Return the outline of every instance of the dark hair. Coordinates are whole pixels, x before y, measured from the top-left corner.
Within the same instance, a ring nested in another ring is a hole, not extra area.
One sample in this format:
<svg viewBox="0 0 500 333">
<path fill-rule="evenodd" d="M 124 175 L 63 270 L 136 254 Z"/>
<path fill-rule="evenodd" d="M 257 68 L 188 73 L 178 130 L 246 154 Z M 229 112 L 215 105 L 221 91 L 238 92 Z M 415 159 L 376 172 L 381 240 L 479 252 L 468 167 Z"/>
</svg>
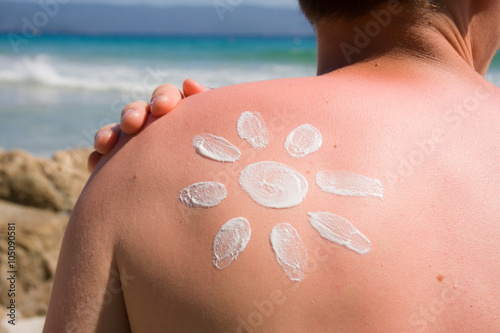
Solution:
<svg viewBox="0 0 500 333">
<path fill-rule="evenodd" d="M 343 19 L 350 20 L 367 14 L 371 11 L 374 10 L 385 3 L 389 3 L 389 0 L 299 0 L 300 5 L 303 12 L 310 22 L 314 24 L 323 19 Z M 398 1 L 394 0 L 391 2 L 398 4 L 409 4 L 413 5 L 417 4 L 421 4 L 429 1 L 423 0 L 400 0 Z"/>
</svg>

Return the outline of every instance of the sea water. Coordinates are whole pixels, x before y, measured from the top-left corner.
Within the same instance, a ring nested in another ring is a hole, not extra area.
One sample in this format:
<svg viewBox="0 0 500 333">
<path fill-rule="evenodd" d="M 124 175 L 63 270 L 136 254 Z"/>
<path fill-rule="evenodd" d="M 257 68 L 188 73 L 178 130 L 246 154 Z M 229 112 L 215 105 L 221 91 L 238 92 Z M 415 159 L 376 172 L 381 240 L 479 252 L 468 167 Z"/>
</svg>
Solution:
<svg viewBox="0 0 500 333">
<path fill-rule="evenodd" d="M 100 127 L 111 122 L 118 122 L 121 110 L 127 104 L 138 99 L 148 100 L 155 87 L 163 83 L 170 83 L 180 86 L 186 77 L 194 78 L 209 87 L 216 87 L 253 81 L 294 77 L 314 76 L 316 72 L 316 41 L 311 38 L 192 38 L 185 37 L 167 38 L 152 37 L 148 38 L 43 36 L 30 39 L 28 43 L 20 45 L 18 52 L 13 49 L 7 36 L 0 36 L 0 147 L 4 149 L 20 148 L 42 156 L 50 156 L 56 150 L 82 146 L 92 146 L 94 133 Z M 500 86 L 500 58 L 496 57 L 487 79 Z"/>
<path fill-rule="evenodd" d="M 43 156 L 50 156 L 55 150 L 92 144 L 95 131 L 101 126 L 110 122 L 118 122 L 121 110 L 127 104 L 137 99 L 149 100 L 155 87 L 163 83 L 171 83 L 180 87 L 184 79 L 190 77 L 212 88 L 246 82 L 279 78 L 311 76 L 315 75 L 316 47 L 314 39 L 284 38 L 114 38 L 47 36 L 35 38 L 19 46 L 19 53 L 15 52 L 6 36 L 0 36 L 0 146 L 4 149 L 21 148 Z"/>
</svg>

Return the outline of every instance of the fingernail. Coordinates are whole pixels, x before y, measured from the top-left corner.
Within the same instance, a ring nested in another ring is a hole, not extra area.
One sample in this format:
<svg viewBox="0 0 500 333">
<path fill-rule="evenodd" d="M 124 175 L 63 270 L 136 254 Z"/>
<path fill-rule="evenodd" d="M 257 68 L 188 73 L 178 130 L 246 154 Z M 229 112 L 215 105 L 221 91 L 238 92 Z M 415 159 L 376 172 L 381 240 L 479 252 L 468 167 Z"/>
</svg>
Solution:
<svg viewBox="0 0 500 333">
<path fill-rule="evenodd" d="M 159 95 L 157 96 L 152 100 L 150 104 L 150 108 L 153 108 L 156 102 L 160 99 L 165 97 L 166 99 L 166 96 L 164 95 Z"/>
<path fill-rule="evenodd" d="M 197 82 L 198 87 L 202 88 L 203 91 L 211 90 L 212 88 L 207 87 L 202 84 Z"/>
<path fill-rule="evenodd" d="M 94 139 L 94 142 L 97 142 L 99 138 L 105 134 L 110 135 L 111 135 L 111 131 L 109 130 L 105 130 L 103 131 L 97 132 Z"/>
<path fill-rule="evenodd" d="M 127 110 L 127 111 L 123 113 L 121 120 L 121 122 L 122 122 L 135 111 L 134 109 L 131 109 Z"/>
</svg>

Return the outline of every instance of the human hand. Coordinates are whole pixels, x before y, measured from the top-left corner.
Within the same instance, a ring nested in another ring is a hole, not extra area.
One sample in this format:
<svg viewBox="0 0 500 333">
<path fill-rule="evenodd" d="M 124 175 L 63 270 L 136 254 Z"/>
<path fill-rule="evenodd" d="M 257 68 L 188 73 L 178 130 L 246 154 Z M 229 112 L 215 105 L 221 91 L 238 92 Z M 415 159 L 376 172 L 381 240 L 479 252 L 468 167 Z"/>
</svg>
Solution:
<svg viewBox="0 0 500 333">
<path fill-rule="evenodd" d="M 94 147 L 95 151 L 91 153 L 88 159 L 88 170 L 92 172 L 102 156 L 110 152 L 116 144 L 119 136 L 121 132 L 128 134 L 134 134 L 141 130 L 145 124 L 149 112 L 156 117 L 160 117 L 168 113 L 174 109 L 183 98 L 202 92 L 210 90 L 201 84 L 191 79 L 186 79 L 183 84 L 183 88 L 184 96 L 177 87 L 169 84 L 165 84 L 158 87 L 154 92 L 150 104 L 144 101 L 136 101 L 129 104 L 122 110 L 121 119 L 121 125 L 116 123 L 110 124 L 103 127 L 97 131 L 94 141 Z"/>
</svg>

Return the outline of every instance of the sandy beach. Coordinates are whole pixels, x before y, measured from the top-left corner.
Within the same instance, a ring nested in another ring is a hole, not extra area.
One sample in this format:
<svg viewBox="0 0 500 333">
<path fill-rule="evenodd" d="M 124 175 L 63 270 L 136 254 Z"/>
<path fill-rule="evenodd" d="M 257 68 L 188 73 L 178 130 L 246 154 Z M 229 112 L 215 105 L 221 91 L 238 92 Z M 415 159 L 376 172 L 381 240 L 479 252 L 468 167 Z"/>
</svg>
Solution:
<svg viewBox="0 0 500 333">
<path fill-rule="evenodd" d="M 1 324 L 0 329 L 0 333 L 38 333 L 42 332 L 45 320 L 45 316 L 38 316 L 40 317 L 24 318 L 16 319 L 16 325 L 14 326 L 7 323 L 8 319 L 4 319 Z"/>
</svg>

